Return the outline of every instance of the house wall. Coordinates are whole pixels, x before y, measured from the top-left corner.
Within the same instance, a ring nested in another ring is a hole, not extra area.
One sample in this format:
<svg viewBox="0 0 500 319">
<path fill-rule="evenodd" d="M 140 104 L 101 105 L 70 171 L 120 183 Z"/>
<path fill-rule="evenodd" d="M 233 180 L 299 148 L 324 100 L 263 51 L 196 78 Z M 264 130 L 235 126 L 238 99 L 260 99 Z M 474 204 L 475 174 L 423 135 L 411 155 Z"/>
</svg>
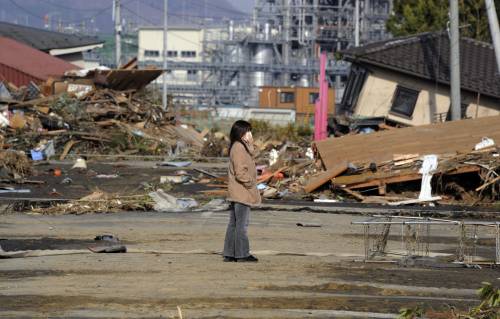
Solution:
<svg viewBox="0 0 500 319">
<path fill-rule="evenodd" d="M 81 68 L 86 69 L 88 68 L 83 56 L 83 52 L 78 52 L 74 53 L 59 55 L 57 57 L 77 66 Z"/>
<path fill-rule="evenodd" d="M 203 30 L 190 28 L 171 28 L 167 33 L 167 51 L 177 51 L 177 57 L 168 57 L 167 59 L 172 61 L 189 62 L 198 62 L 202 61 L 203 42 Z M 162 62 L 163 48 L 163 30 L 158 28 L 144 28 L 139 30 L 138 39 L 138 47 L 139 45 L 138 58 L 139 62 Z M 175 70 L 167 75 L 168 83 L 177 84 L 194 84 L 201 81 L 201 73 L 199 70 L 196 75 L 188 75 L 188 72 L 184 70 Z M 196 57 L 181 57 L 181 51 L 192 51 L 196 52 Z M 158 57 L 148 56 L 145 51 L 158 51 Z M 158 79 L 161 81 L 161 77 Z"/>
<path fill-rule="evenodd" d="M 395 72 L 384 70 L 377 68 L 371 69 L 363 87 L 356 105 L 354 108 L 354 115 L 372 117 L 381 116 L 385 116 L 394 121 L 409 125 L 424 125 L 439 121 L 444 121 L 450 106 L 449 87 L 435 84 L 430 81 L 420 79 Z M 482 96 L 479 97 L 479 104 L 476 104 L 478 98 L 477 94 L 465 91 L 462 91 L 462 103 L 468 105 L 466 111 L 466 117 L 480 117 L 496 115 L 500 115 L 500 100 Z M 395 91 L 398 85 L 420 91 L 413 114 L 410 118 L 390 112 Z"/>
<path fill-rule="evenodd" d="M 312 93 L 319 93 L 319 88 L 313 87 L 261 87 L 259 94 L 259 107 L 264 108 L 274 108 L 295 109 L 298 115 L 303 114 L 314 114 L 315 110 L 315 104 L 309 102 L 309 95 Z M 328 92 L 329 96 L 329 106 L 328 113 L 333 115 L 334 110 L 335 98 L 334 88 L 330 88 Z M 284 93 L 289 92 L 294 93 L 294 101 L 290 103 L 284 103 L 280 101 L 280 93 Z"/>
</svg>

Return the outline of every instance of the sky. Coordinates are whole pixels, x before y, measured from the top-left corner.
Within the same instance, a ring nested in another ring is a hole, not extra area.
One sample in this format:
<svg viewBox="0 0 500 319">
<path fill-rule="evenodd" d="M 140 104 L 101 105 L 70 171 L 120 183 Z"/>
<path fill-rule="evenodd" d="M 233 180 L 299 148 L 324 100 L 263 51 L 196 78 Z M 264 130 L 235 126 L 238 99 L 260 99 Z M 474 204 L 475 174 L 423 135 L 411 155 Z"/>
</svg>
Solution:
<svg viewBox="0 0 500 319">
<path fill-rule="evenodd" d="M 234 6 L 242 11 L 247 13 L 251 13 L 255 2 L 254 0 L 234 0 L 230 1 L 232 2 Z"/>
</svg>

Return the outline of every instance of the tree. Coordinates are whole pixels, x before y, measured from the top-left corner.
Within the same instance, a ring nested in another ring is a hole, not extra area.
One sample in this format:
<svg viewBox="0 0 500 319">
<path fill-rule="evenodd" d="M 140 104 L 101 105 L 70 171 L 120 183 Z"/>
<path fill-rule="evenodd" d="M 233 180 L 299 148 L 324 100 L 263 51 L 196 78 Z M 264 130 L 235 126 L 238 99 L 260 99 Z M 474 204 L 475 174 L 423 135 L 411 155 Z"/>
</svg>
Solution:
<svg viewBox="0 0 500 319">
<path fill-rule="evenodd" d="M 393 12 L 387 21 L 386 25 L 389 32 L 396 36 L 404 36 L 424 32 L 446 30 L 448 21 L 449 0 L 394 0 L 394 5 Z M 487 15 L 484 0 L 459 0 L 460 35 L 487 42 L 491 42 L 490 34 Z M 500 17 L 500 0 L 494 0 L 497 13 Z"/>
</svg>

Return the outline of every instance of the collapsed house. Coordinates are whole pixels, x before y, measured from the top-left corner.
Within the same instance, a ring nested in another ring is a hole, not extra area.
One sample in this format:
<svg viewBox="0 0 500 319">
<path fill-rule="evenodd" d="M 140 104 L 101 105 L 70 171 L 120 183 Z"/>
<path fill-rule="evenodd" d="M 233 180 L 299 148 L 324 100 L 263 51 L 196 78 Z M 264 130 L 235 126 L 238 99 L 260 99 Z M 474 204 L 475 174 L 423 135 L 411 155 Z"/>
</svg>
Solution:
<svg viewBox="0 0 500 319">
<path fill-rule="evenodd" d="M 344 59 L 353 63 L 341 105 L 342 112 L 357 117 L 382 117 L 393 122 L 411 126 L 442 122 L 450 118 L 450 61 L 450 44 L 447 32 L 433 32 L 382 41 L 350 49 L 344 52 Z M 462 118 L 475 118 L 500 114 L 500 76 L 495 67 L 495 55 L 492 45 L 467 38 L 461 38 L 460 45 Z"/>
</svg>

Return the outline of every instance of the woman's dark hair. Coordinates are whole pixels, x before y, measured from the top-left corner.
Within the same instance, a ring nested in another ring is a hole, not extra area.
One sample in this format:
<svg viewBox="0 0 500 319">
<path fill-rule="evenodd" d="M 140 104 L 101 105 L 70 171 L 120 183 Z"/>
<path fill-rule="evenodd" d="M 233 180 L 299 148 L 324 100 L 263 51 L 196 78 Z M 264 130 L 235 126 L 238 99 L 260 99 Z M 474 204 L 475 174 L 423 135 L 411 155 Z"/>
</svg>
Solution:
<svg viewBox="0 0 500 319">
<path fill-rule="evenodd" d="M 237 120 L 232 126 L 230 133 L 230 149 L 231 149 L 235 142 L 240 142 L 244 146 L 247 151 L 249 151 L 246 144 L 242 141 L 242 137 L 248 132 L 252 130 L 251 124 L 249 122 L 242 120 Z"/>
</svg>

